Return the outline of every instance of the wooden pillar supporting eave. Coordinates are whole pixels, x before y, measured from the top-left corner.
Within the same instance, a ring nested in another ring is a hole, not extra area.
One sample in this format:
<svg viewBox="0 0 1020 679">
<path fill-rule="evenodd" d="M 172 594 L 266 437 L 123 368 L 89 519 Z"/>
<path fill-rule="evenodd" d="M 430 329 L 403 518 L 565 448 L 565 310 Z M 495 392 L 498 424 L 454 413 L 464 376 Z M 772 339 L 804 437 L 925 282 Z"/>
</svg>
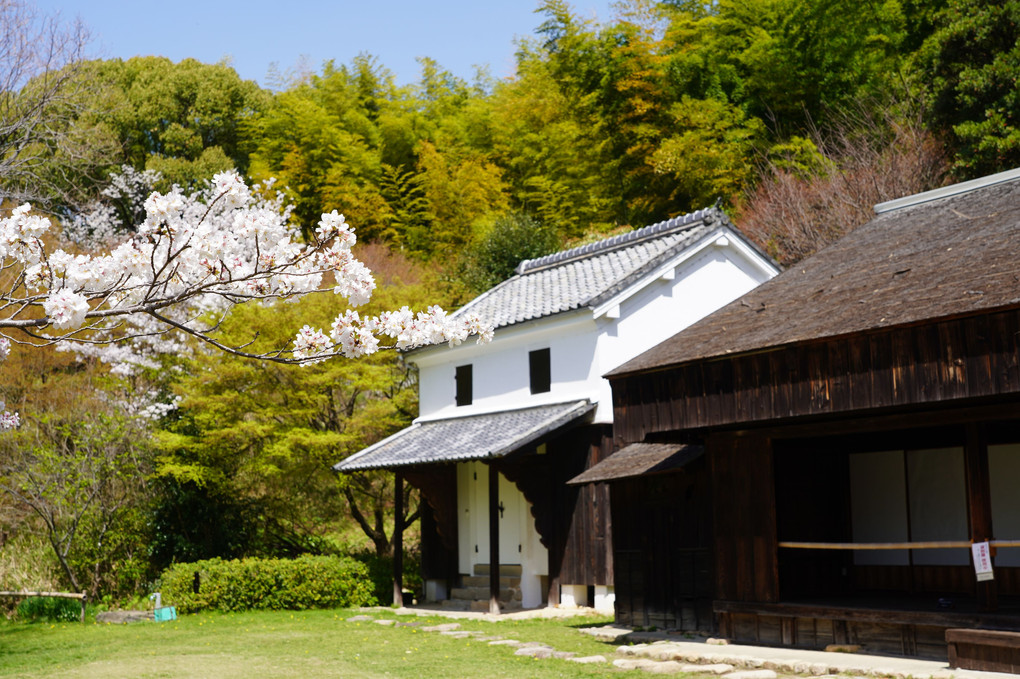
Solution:
<svg viewBox="0 0 1020 679">
<path fill-rule="evenodd" d="M 490 592 L 489 613 L 494 614 L 500 614 L 499 595 L 500 572 L 499 551 L 499 472 L 491 463 L 488 467 L 489 499 L 489 546 Z"/>
<path fill-rule="evenodd" d="M 403 606 L 402 586 L 403 572 L 403 543 L 402 539 L 404 515 L 403 498 L 403 474 L 399 470 L 395 472 L 394 486 L 395 490 L 394 501 L 393 565 L 393 603 L 399 607 Z"/>
<path fill-rule="evenodd" d="M 987 434 L 985 426 L 980 423 L 971 423 L 966 426 L 964 461 L 966 472 L 966 484 L 970 537 L 973 542 L 982 542 L 994 538 L 992 520 Z M 983 612 L 992 612 L 998 610 L 996 580 L 975 583 L 979 610 Z"/>
</svg>

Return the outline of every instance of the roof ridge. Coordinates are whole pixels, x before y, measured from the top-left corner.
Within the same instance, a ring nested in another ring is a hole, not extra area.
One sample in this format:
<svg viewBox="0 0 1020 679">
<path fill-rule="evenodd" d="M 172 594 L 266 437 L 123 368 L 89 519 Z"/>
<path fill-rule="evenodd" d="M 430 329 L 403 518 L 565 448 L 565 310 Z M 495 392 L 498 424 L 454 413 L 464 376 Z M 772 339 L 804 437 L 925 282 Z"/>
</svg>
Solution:
<svg viewBox="0 0 1020 679">
<path fill-rule="evenodd" d="M 875 214 L 881 214 L 903 208 L 910 207 L 931 201 L 967 193 L 1001 183 L 1015 180 L 1020 178 L 1020 167 L 971 180 L 949 185 L 876 204 L 873 208 Z"/>
<path fill-rule="evenodd" d="M 705 208 L 599 241 L 528 260 L 524 260 L 515 268 L 515 273 L 520 275 L 542 270 L 565 263 L 582 259 L 611 251 L 693 226 L 697 223 L 710 221 L 706 218 L 720 212 L 716 207 Z"/>
</svg>

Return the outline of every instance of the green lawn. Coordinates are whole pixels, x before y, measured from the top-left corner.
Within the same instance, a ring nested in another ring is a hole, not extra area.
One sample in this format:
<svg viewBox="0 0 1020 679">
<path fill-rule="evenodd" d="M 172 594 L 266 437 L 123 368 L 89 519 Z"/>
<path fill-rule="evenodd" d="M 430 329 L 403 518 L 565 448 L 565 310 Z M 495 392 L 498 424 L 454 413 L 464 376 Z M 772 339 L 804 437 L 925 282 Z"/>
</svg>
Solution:
<svg viewBox="0 0 1020 679">
<path fill-rule="evenodd" d="M 637 672 L 623 672 L 608 665 L 584 665 L 557 659 L 537 659 L 515 656 L 513 648 L 426 632 L 414 627 L 383 626 L 373 622 L 349 622 L 358 611 L 268 612 L 231 614 L 200 614 L 184 616 L 173 622 L 118 625 L 67 623 L 0 623 L 0 677 L 245 677 L 443 677 L 575 677 L 644 675 Z M 606 618 L 577 617 L 572 619 L 488 622 L 458 619 L 462 629 L 525 641 L 542 641 L 561 651 L 573 651 L 581 655 L 601 654 L 612 660 L 615 648 L 576 631 L 578 627 L 605 624 Z M 385 610 L 369 612 L 372 617 L 417 622 L 426 625 L 453 622 L 445 618 L 398 617 Z"/>
</svg>

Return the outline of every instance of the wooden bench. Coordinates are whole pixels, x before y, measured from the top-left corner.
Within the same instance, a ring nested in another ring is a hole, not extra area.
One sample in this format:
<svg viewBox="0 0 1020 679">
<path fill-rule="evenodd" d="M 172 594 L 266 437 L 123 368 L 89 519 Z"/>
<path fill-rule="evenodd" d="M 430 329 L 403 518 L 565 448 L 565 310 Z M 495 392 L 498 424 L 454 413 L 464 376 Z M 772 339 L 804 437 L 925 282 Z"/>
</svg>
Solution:
<svg viewBox="0 0 1020 679">
<path fill-rule="evenodd" d="M 945 634 L 948 650 L 948 660 L 950 667 L 975 670 L 1014 673 L 1020 672 L 1020 631 L 951 628 L 946 630 Z"/>
</svg>

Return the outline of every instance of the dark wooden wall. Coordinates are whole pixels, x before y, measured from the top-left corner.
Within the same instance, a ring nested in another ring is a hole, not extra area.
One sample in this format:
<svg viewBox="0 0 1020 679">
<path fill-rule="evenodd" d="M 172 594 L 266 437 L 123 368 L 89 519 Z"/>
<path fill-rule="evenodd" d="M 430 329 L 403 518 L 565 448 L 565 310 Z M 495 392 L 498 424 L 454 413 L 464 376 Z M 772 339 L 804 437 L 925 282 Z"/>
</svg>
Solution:
<svg viewBox="0 0 1020 679">
<path fill-rule="evenodd" d="M 576 493 L 564 492 L 565 505 L 570 521 L 564 527 L 564 551 L 559 567 L 559 584 L 614 585 L 613 568 L 611 503 L 609 483 L 586 484 L 579 487 L 566 486 L 566 481 L 605 459 L 613 450 L 610 427 L 591 428 L 584 442 L 578 441 L 583 447 L 584 466 L 572 469 L 560 468 L 561 489 L 576 488 Z"/>
<path fill-rule="evenodd" d="M 542 541 L 549 551 L 549 585 L 554 588 L 561 584 L 613 585 L 612 529 L 609 486 L 603 483 L 569 487 L 566 482 L 607 457 L 613 449 L 610 425 L 588 425 L 575 428 L 547 442 L 545 454 L 539 455 L 533 448 L 497 461 L 496 468 L 519 487 L 531 505 L 537 528 Z"/>
<path fill-rule="evenodd" d="M 775 496 L 772 445 L 769 439 L 757 436 L 741 436 L 722 433 L 710 436 L 706 441 L 706 450 L 709 456 L 715 544 L 714 563 L 716 575 L 716 598 L 735 601 L 777 602 L 779 598 Z"/>
<path fill-rule="evenodd" d="M 421 492 L 421 565 L 423 578 L 447 580 L 451 586 L 456 581 L 458 567 L 457 560 L 458 537 L 457 530 L 457 508 L 456 469 L 452 463 L 403 469 L 404 478 Z"/>
<path fill-rule="evenodd" d="M 831 414 L 997 396 L 1020 396 L 1020 311 L 1010 311 L 856 335 L 723 359 L 702 361 L 652 372 L 612 377 L 616 435 L 627 441 L 643 441 L 648 433 L 767 422 L 798 416 Z"/>
<path fill-rule="evenodd" d="M 712 565 L 712 539 L 707 462 L 702 458 L 687 465 L 682 471 L 611 482 L 616 621 L 620 624 L 709 632 L 715 629 L 712 602 L 714 585 Z"/>
</svg>

